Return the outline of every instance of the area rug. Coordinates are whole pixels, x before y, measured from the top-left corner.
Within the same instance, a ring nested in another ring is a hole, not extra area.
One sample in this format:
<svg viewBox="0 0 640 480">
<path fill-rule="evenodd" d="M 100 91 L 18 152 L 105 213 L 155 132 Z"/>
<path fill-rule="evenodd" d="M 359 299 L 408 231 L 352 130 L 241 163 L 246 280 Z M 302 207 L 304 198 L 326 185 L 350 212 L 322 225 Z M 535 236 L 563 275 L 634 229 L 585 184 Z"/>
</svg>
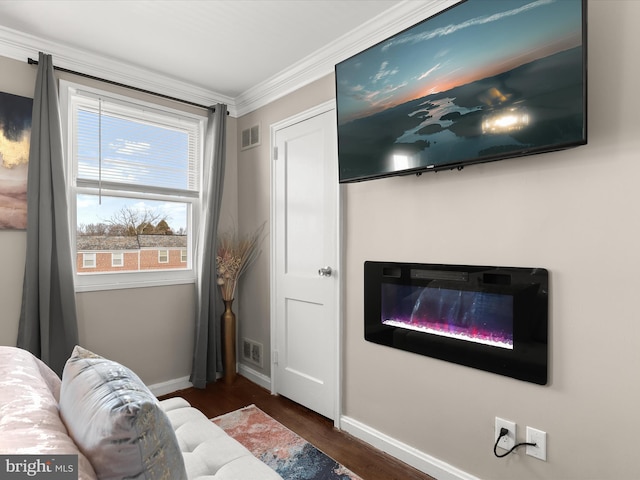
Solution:
<svg viewBox="0 0 640 480">
<path fill-rule="evenodd" d="M 215 418 L 212 421 L 222 428 L 228 434 L 242 444 L 258 458 L 272 468 L 286 480 L 362 480 L 362 479 L 283 425 L 253 405 L 246 407 Z"/>
</svg>

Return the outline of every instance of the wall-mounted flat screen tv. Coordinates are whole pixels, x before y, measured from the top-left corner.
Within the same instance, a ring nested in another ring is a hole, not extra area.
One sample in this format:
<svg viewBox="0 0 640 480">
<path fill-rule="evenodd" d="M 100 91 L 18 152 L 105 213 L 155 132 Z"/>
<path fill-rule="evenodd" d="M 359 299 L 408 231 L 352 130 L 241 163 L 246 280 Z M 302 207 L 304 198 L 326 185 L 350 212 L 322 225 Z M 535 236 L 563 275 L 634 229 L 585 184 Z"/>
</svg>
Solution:
<svg viewBox="0 0 640 480">
<path fill-rule="evenodd" d="M 345 183 L 391 176 L 460 168 L 467 165 L 564 149 L 586 144 L 586 0 L 465 0 L 336 65 L 335 72 L 338 123 L 339 181 Z"/>
</svg>

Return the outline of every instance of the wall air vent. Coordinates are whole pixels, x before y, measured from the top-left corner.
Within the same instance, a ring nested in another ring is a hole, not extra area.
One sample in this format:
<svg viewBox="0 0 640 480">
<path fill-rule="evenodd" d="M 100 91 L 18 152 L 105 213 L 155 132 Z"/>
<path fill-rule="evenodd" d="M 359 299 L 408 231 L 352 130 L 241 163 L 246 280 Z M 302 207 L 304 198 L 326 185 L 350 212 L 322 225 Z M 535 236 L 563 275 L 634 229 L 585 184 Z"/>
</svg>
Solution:
<svg viewBox="0 0 640 480">
<path fill-rule="evenodd" d="M 260 145 L 260 125 L 258 124 L 249 128 L 242 130 L 241 135 L 241 150 L 245 150 Z"/>
</svg>

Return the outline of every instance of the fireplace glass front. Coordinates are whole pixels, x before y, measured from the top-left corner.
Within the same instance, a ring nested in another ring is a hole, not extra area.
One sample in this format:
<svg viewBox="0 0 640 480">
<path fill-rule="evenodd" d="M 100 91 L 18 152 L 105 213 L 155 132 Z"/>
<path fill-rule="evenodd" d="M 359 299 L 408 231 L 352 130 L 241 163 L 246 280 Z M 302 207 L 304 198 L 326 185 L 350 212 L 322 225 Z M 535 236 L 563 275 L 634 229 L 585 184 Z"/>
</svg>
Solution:
<svg viewBox="0 0 640 480">
<path fill-rule="evenodd" d="M 547 384 L 547 322 L 548 273 L 546 269 L 373 262 L 365 262 L 365 337 L 368 341 L 540 384 Z"/>
</svg>

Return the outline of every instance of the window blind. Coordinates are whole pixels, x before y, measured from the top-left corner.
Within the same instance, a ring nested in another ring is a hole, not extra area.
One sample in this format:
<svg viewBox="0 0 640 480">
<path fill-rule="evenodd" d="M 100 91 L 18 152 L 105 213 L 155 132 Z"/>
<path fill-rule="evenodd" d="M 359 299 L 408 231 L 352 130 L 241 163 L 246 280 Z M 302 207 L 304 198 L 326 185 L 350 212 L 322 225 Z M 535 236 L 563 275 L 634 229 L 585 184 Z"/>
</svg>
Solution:
<svg viewBox="0 0 640 480">
<path fill-rule="evenodd" d="M 176 118 L 174 123 L 170 117 L 157 115 L 150 111 L 131 109 L 102 99 L 84 98 L 75 104 L 76 126 L 74 145 L 77 185 L 119 189 L 141 188 L 147 191 L 157 190 L 166 193 L 174 192 L 180 195 L 196 195 L 199 189 L 198 154 L 198 123 Z"/>
</svg>

